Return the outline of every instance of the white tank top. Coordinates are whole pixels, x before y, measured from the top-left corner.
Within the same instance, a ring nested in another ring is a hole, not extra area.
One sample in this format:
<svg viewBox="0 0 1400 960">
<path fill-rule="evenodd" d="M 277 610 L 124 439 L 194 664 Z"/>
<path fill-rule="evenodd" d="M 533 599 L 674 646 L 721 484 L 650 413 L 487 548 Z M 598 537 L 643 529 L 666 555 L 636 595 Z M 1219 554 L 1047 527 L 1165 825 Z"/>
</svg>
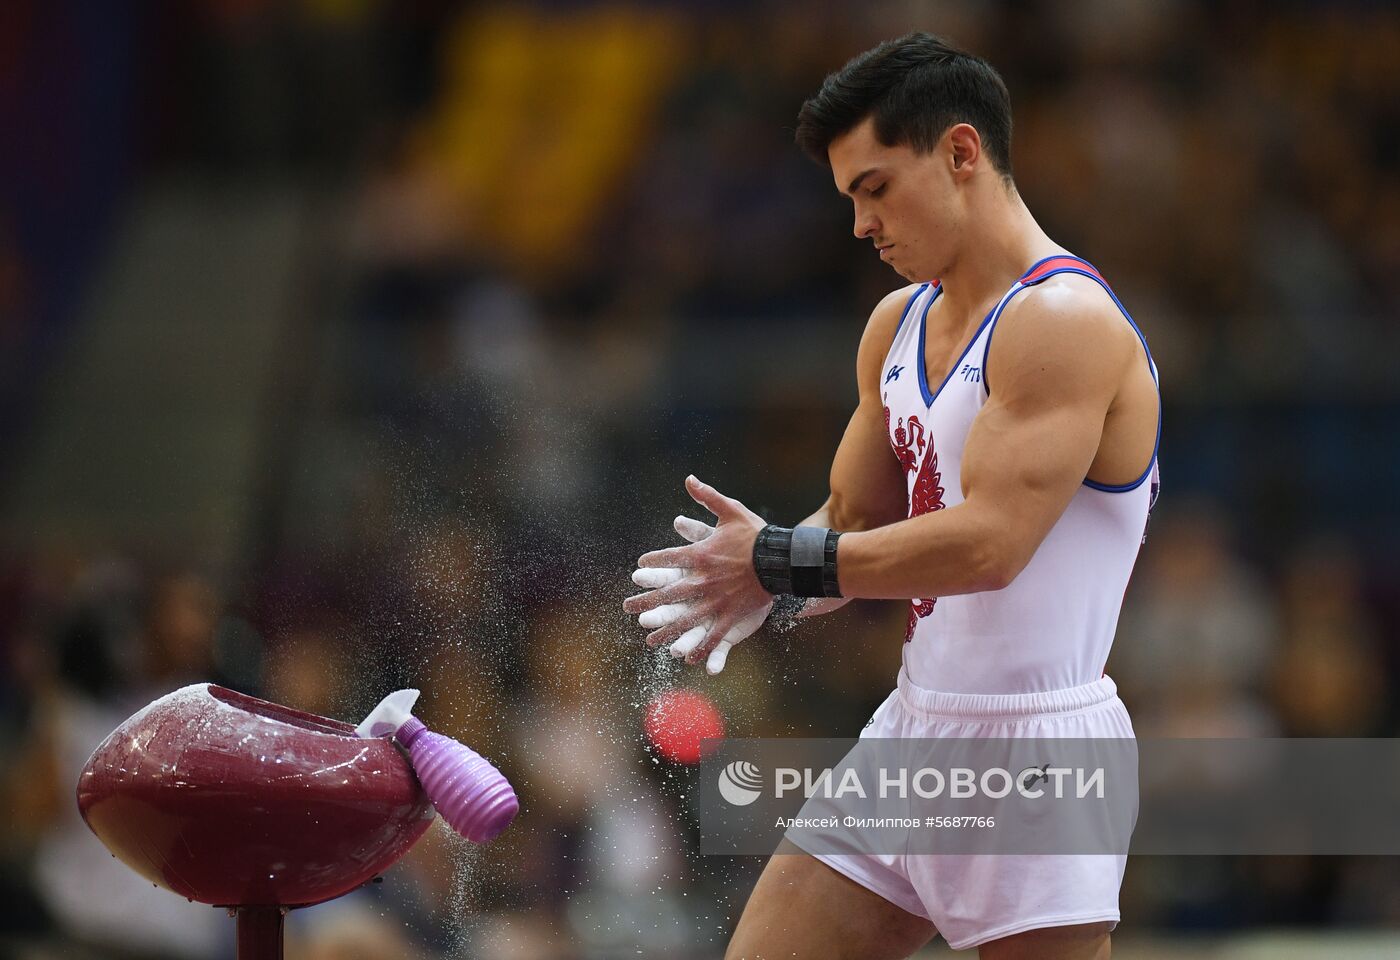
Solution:
<svg viewBox="0 0 1400 960">
<path fill-rule="evenodd" d="M 909 679 L 922 688 L 954 693 L 997 694 L 1041 692 L 1079 686 L 1100 679 L 1113 640 L 1122 601 L 1158 490 L 1156 446 L 1150 462 L 1138 480 L 1118 487 L 1099 484 L 1086 479 L 1022 572 L 1003 590 L 911 601 L 903 663 Z M 1098 282 L 1141 338 L 1155 382 L 1158 372 L 1140 331 L 1094 267 L 1076 257 L 1056 256 L 1038 262 L 1012 286 L 983 321 L 942 383 L 931 389 L 925 367 L 925 328 L 929 309 L 942 291 L 936 282 L 919 287 L 908 302 L 884 364 L 882 390 L 887 435 L 906 476 L 910 517 L 959 504 L 963 500 L 960 480 L 963 451 L 972 422 L 989 396 L 983 369 L 997 321 L 1009 302 L 1024 290 L 1058 273 L 1077 273 Z"/>
</svg>

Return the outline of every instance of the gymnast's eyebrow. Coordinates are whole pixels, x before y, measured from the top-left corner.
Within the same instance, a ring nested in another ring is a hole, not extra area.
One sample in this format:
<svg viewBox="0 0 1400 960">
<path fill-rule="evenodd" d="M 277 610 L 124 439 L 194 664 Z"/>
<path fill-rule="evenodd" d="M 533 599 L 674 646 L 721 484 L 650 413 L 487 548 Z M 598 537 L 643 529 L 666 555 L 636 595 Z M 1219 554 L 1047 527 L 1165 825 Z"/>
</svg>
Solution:
<svg viewBox="0 0 1400 960">
<path fill-rule="evenodd" d="M 863 171 L 852 180 L 846 192 L 848 195 L 853 193 L 857 190 L 864 179 L 871 174 L 877 172 L 878 168 L 870 168 Z"/>
</svg>

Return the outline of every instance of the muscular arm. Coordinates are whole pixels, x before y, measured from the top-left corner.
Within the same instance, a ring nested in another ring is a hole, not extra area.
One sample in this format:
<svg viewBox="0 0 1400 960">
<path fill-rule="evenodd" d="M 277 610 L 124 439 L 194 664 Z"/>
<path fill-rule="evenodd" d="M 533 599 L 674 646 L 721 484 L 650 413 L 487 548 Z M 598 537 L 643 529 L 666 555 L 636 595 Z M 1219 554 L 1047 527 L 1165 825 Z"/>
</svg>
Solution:
<svg viewBox="0 0 1400 960">
<path fill-rule="evenodd" d="M 948 596 L 1003 588 L 1023 569 L 1073 497 L 1095 459 L 1107 415 L 1139 344 L 1111 307 L 1072 278 L 1056 279 L 1023 296 L 1001 316 L 985 373 L 996 388 L 972 424 L 962 461 L 963 504 L 917 517 L 889 523 L 903 513 L 903 480 L 885 442 L 877 379 L 884 352 L 879 350 L 872 379 L 862 362 L 862 400 L 833 467 L 833 493 L 817 517 L 846 532 L 838 542 L 840 587 L 845 598 L 908 598 Z M 689 546 L 652 551 L 638 559 L 641 568 L 680 567 L 689 571 L 685 580 L 624 601 L 624 609 L 637 614 L 664 603 L 691 602 L 690 612 L 648 636 L 648 643 L 668 643 L 698 624 L 711 623 L 703 641 L 686 659 L 702 659 L 736 623 L 771 604 L 771 597 L 759 583 L 752 565 L 753 540 L 765 521 L 739 503 L 693 477 L 687 479 L 687 492 L 719 518 L 714 534 Z M 861 353 L 882 338 L 868 329 Z"/>
<path fill-rule="evenodd" d="M 848 533 L 840 539 L 838 566 L 842 592 L 847 597 L 902 598 L 946 596 L 999 589 L 1009 584 L 1027 563 L 1074 496 L 1097 452 L 1106 417 L 1136 346 L 1124 334 L 1128 332 L 1108 306 L 1072 283 L 1049 283 L 1014 303 L 999 321 L 986 373 L 996 388 L 975 419 L 964 450 L 962 468 L 963 504 L 868 531 Z"/>
<path fill-rule="evenodd" d="M 824 504 L 802 523 L 849 531 L 870 530 L 902 519 L 906 514 L 906 483 L 891 449 L 885 429 L 881 393 L 881 371 L 903 311 L 917 288 L 910 286 L 890 293 L 877 305 L 868 322 L 859 347 L 857 365 L 859 401 L 836 452 L 830 474 L 830 495 Z"/>
</svg>

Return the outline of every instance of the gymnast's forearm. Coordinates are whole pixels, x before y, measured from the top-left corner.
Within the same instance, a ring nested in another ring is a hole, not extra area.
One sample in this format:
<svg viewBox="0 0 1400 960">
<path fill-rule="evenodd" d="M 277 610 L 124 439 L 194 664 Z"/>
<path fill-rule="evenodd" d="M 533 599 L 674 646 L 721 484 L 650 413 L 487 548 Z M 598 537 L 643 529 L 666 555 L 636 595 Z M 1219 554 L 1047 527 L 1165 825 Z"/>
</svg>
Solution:
<svg viewBox="0 0 1400 960">
<path fill-rule="evenodd" d="M 966 503 L 870 530 L 844 533 L 838 544 L 837 566 L 841 595 L 854 598 L 899 599 L 948 596 L 996 590 L 1006 586 L 1012 575 L 995 517 Z"/>
</svg>

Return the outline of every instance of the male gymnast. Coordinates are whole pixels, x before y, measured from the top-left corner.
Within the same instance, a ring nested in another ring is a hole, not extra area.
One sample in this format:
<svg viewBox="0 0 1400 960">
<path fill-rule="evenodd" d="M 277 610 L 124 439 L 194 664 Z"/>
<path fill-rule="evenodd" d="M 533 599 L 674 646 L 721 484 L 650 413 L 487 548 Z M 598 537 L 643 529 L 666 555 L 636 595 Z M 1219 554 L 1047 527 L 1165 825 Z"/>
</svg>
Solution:
<svg viewBox="0 0 1400 960">
<path fill-rule="evenodd" d="M 1104 667 L 1155 494 L 1160 411 L 1156 369 L 1141 332 L 1095 268 L 1058 245 L 1039 227 L 1014 186 L 1010 154 L 1012 121 L 1008 91 L 993 67 L 929 34 L 914 33 L 863 52 L 829 77 L 800 110 L 796 140 L 809 155 L 830 168 L 838 191 L 854 204 L 854 232 L 911 284 L 884 297 L 869 317 L 856 358 L 859 402 L 833 460 L 828 500 L 796 529 L 770 525 L 739 502 L 690 476 L 686 490 L 718 518 L 715 527 L 682 517 L 676 528 L 690 544 L 644 554 L 634 581 L 650 590 L 624 602 L 651 631 L 646 641 L 717 673 L 734 646 L 777 610 L 824 613 L 853 598 L 895 598 L 910 602 L 902 665 L 894 691 L 874 715 L 862 737 L 1133 737 L 1130 719 Z M 762 872 L 729 945 L 728 958 L 905 958 L 940 933 L 954 949 L 976 946 L 985 960 L 1108 958 L 1126 857 L 1113 855 L 970 856 L 810 855 L 788 844 Z"/>
</svg>

